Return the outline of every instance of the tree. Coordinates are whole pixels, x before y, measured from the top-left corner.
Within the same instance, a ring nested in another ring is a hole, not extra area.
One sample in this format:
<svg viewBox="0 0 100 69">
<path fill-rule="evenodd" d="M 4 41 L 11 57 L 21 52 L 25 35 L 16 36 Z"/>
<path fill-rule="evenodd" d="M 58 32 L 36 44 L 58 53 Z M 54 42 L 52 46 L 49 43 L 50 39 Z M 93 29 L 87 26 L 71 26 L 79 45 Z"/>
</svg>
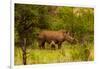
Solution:
<svg viewBox="0 0 100 69">
<path fill-rule="evenodd" d="M 26 5 L 22 4 L 15 4 L 15 38 L 16 42 L 15 40 L 15 45 L 17 41 L 18 42 L 19 42 L 21 49 L 22 47 L 23 57 L 23 63 L 25 66 L 27 62 L 26 59 L 27 59 L 26 54 L 27 56 L 26 52 L 26 48 L 30 45 L 31 45 L 30 41 L 31 43 L 35 38 L 36 34 L 35 36 L 36 32 L 34 35 L 34 32 L 35 28 L 45 29 L 49 28 L 48 25 L 48 24 L 45 19 L 45 13 L 44 13 L 46 10 L 44 6 L 39 7 L 39 6 Z M 19 37 L 16 41 L 16 39 L 16 32 L 18 37 Z"/>
<path fill-rule="evenodd" d="M 20 44 L 21 49 L 22 47 L 23 55 L 23 64 L 26 65 L 26 57 L 27 59 L 26 54 L 26 47 L 29 41 L 28 38 L 30 37 L 30 33 L 31 34 L 33 29 L 34 23 L 32 20 L 34 16 L 31 11 L 29 11 L 30 8 L 25 7 L 27 6 L 19 5 L 15 5 L 16 9 L 15 7 L 15 33 L 18 32 Z"/>
</svg>

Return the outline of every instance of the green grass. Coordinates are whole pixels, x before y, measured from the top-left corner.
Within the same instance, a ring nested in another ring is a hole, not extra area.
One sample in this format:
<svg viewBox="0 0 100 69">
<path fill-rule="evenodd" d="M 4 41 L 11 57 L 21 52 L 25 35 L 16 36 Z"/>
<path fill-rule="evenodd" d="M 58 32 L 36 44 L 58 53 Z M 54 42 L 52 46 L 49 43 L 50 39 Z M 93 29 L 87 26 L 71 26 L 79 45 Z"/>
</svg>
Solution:
<svg viewBox="0 0 100 69">
<path fill-rule="evenodd" d="M 41 64 L 54 63 L 58 63 L 69 62 L 73 62 L 88 61 L 93 61 L 94 59 L 94 46 L 92 42 L 91 44 L 83 45 L 78 44 L 76 45 L 64 44 L 62 45 L 62 49 L 51 50 L 50 48 L 43 49 L 41 50 L 38 48 L 27 48 L 27 64 Z M 21 65 L 22 63 L 22 53 L 21 48 L 17 47 L 15 47 L 15 60 L 14 61 L 15 65 Z"/>
</svg>

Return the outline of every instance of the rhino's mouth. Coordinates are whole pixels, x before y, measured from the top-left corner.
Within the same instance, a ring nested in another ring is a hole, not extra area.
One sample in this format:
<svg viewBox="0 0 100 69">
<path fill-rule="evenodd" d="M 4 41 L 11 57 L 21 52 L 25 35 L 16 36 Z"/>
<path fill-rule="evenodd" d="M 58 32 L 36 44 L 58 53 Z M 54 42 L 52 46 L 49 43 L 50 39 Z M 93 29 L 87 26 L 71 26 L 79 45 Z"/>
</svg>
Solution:
<svg viewBox="0 0 100 69">
<path fill-rule="evenodd" d="M 79 41 L 77 39 L 73 38 L 71 39 L 67 39 L 67 43 L 68 42 L 72 44 L 75 44 Z"/>
</svg>

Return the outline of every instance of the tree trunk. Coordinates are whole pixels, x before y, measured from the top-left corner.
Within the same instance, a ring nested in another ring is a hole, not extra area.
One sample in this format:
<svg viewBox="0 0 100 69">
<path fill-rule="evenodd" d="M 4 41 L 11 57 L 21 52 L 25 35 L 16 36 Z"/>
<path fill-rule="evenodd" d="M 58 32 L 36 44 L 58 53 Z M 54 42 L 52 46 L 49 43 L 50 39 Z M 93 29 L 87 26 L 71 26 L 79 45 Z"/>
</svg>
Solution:
<svg viewBox="0 0 100 69">
<path fill-rule="evenodd" d="M 25 60 L 27 59 L 26 54 L 26 38 L 24 38 L 23 41 L 22 51 L 23 53 L 23 63 L 25 66 L 27 61 Z"/>
</svg>

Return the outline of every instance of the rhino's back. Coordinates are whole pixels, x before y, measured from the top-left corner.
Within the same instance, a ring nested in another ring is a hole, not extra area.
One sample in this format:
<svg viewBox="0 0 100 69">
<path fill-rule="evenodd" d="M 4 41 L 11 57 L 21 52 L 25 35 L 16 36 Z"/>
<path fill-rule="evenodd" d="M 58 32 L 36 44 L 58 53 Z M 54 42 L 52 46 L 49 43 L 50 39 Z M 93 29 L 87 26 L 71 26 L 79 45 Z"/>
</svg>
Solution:
<svg viewBox="0 0 100 69">
<path fill-rule="evenodd" d="M 63 37 L 63 33 L 58 31 L 44 31 L 40 32 L 39 36 L 41 39 L 52 40 L 61 40 L 65 37 Z"/>
</svg>

